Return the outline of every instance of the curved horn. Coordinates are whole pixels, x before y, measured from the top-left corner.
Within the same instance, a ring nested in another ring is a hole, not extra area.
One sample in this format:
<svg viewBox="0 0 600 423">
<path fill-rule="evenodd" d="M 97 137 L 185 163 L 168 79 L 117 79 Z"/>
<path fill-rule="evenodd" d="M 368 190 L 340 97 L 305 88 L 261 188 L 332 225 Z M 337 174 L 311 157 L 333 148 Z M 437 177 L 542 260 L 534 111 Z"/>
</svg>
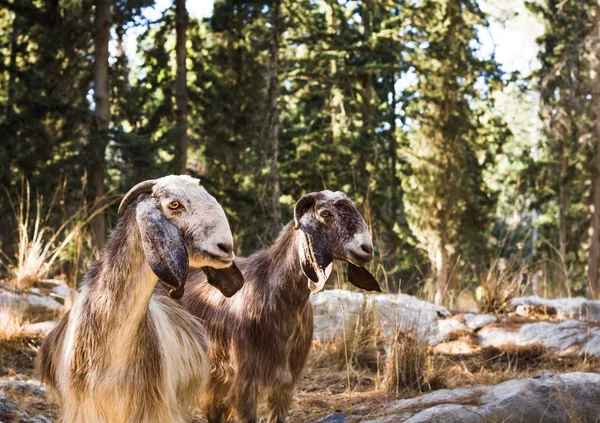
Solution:
<svg viewBox="0 0 600 423">
<path fill-rule="evenodd" d="M 316 193 L 309 193 L 300 198 L 296 204 L 294 208 L 294 217 L 295 223 L 294 228 L 299 230 L 300 224 L 300 220 L 303 215 L 303 212 L 306 207 L 307 206 L 315 201 L 316 197 Z"/>
<path fill-rule="evenodd" d="M 145 193 L 150 193 L 156 180 L 152 179 L 139 183 L 129 190 L 129 192 L 125 195 L 120 204 L 118 211 L 118 215 L 123 216 L 128 205 L 137 198 L 140 194 Z"/>
</svg>

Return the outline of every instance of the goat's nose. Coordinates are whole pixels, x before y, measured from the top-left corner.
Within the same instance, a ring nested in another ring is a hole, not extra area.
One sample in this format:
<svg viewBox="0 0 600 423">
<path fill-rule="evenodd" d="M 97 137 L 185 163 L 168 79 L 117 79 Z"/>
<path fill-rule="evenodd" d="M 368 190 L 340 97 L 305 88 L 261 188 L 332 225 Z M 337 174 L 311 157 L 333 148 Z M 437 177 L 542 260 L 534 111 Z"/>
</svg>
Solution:
<svg viewBox="0 0 600 423">
<path fill-rule="evenodd" d="M 233 251 L 233 244 L 226 242 L 221 242 L 216 244 L 217 248 L 222 252 L 228 255 L 231 255 Z"/>
<path fill-rule="evenodd" d="M 371 244 L 363 243 L 362 245 L 361 243 L 361 248 L 364 253 L 369 255 L 372 256 L 373 254 L 373 247 Z"/>
</svg>

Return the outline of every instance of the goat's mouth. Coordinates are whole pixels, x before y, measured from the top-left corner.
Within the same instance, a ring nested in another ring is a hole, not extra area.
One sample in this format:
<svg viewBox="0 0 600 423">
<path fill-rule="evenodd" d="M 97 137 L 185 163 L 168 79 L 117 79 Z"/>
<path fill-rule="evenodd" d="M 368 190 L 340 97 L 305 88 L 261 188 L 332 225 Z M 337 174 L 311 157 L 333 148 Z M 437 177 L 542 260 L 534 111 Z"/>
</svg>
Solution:
<svg viewBox="0 0 600 423">
<path fill-rule="evenodd" d="M 227 267 L 231 265 L 235 256 L 233 253 L 227 254 L 221 254 L 210 251 L 203 249 L 201 249 L 193 255 L 190 254 L 190 266 L 195 268 L 202 267 L 213 267 L 218 269 Z"/>
<path fill-rule="evenodd" d="M 360 253 L 353 251 L 349 251 L 347 257 L 344 258 L 344 260 L 349 262 L 357 266 L 362 267 L 363 267 L 369 263 L 373 258 L 372 254 L 369 254 L 360 252 Z"/>
</svg>

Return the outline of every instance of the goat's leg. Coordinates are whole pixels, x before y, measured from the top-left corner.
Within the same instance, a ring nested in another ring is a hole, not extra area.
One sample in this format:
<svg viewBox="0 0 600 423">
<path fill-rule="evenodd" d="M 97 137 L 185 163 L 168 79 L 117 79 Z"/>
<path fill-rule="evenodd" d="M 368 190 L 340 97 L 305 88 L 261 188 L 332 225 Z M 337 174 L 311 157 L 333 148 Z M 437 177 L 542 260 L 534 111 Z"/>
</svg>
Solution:
<svg viewBox="0 0 600 423">
<path fill-rule="evenodd" d="M 236 423 L 257 423 L 257 407 L 258 387 L 255 380 L 251 377 L 244 378 L 239 376 L 233 384 L 232 401 L 237 417 Z"/>
<path fill-rule="evenodd" d="M 285 423 L 287 419 L 293 396 L 294 385 L 291 383 L 275 386 L 271 389 L 267 399 L 268 417 L 267 423 Z"/>
<path fill-rule="evenodd" d="M 230 406 L 225 400 L 224 396 L 220 395 L 219 396 L 220 392 L 217 393 L 213 391 L 209 397 L 205 405 L 205 409 L 207 417 L 208 423 L 223 423 L 227 421 L 230 414 Z"/>
<path fill-rule="evenodd" d="M 208 423 L 223 423 L 227 421 L 229 414 L 230 409 L 229 405 L 225 403 L 222 399 L 220 400 L 213 399 L 213 400 L 206 408 L 207 419 Z"/>
<path fill-rule="evenodd" d="M 231 409 L 230 404 L 225 400 L 230 387 L 220 379 L 214 371 L 206 393 L 204 406 L 207 417 L 208 423 L 223 423 L 227 421 L 230 415 Z"/>
<path fill-rule="evenodd" d="M 313 321 L 311 312 L 307 311 L 303 316 L 301 320 L 302 324 L 297 329 L 293 336 L 292 344 L 288 358 L 288 368 L 279 374 L 270 392 L 267 400 L 269 416 L 268 423 L 284 423 L 288 416 L 293 396 L 294 389 L 300 378 L 310 349 L 312 338 L 312 329 Z"/>
</svg>

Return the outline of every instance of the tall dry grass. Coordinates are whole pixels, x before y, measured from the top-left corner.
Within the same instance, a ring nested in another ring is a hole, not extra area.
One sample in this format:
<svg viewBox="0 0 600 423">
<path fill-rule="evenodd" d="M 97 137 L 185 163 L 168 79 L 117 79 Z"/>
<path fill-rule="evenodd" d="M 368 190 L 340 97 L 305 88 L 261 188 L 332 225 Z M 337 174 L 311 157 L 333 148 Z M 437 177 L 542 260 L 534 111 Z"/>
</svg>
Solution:
<svg viewBox="0 0 600 423">
<path fill-rule="evenodd" d="M 31 186 L 26 179 L 22 178 L 19 192 L 14 193 L 6 192 L 15 219 L 18 238 L 17 252 L 14 259 L 5 258 L 9 276 L 9 284 L 21 290 L 29 287 L 39 280 L 46 278 L 65 252 L 72 242 L 83 236 L 85 228 L 94 217 L 108 208 L 112 203 L 109 196 L 99 199 L 90 206 L 85 204 L 79 207 L 72 213 L 57 227 L 52 227 L 53 215 L 58 199 L 63 195 L 66 188 L 66 181 L 56 189 L 50 202 L 46 208 L 42 196 L 37 195 L 32 199 Z"/>
<path fill-rule="evenodd" d="M 490 267 L 483 272 L 480 277 L 481 285 L 481 291 L 478 300 L 481 312 L 498 314 L 508 312 L 511 299 L 522 295 L 527 287 L 523 285 L 524 275 L 527 270 L 527 266 L 520 264 L 515 260 L 499 258 L 495 258 L 492 262 Z"/>
<path fill-rule="evenodd" d="M 337 360 L 341 369 L 343 369 L 349 366 L 352 370 L 365 370 L 378 371 L 382 363 L 382 359 L 385 355 L 385 339 L 382 329 L 379 325 L 377 319 L 377 310 L 373 302 L 368 301 L 366 295 L 356 317 L 345 333 L 345 342 L 337 346 L 336 352 Z"/>
<path fill-rule="evenodd" d="M 403 393 L 420 393 L 441 388 L 445 386 L 443 368 L 436 363 L 427 342 L 413 330 L 403 331 L 399 330 L 392 339 L 388 351 L 383 379 L 383 387 L 386 392 L 396 395 Z"/>
<path fill-rule="evenodd" d="M 20 336 L 22 331 L 23 325 L 26 323 L 22 313 L 15 309 L 4 306 L 0 308 L 0 342 L 10 341 Z"/>
</svg>

